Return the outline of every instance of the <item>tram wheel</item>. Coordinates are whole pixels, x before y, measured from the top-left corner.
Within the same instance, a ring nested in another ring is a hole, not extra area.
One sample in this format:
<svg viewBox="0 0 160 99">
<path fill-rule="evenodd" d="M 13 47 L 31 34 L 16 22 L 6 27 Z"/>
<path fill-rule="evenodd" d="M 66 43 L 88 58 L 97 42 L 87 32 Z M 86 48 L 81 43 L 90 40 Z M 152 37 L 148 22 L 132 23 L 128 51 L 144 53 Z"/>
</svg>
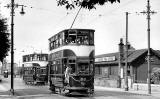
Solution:
<svg viewBox="0 0 160 99">
<path fill-rule="evenodd" d="M 89 95 L 89 97 L 92 97 L 94 95 L 94 91 L 95 90 L 91 89 Z"/>
<path fill-rule="evenodd" d="M 49 89 L 50 91 L 51 89 L 51 92 L 55 94 L 56 93 L 56 89 L 54 85 L 51 85 Z"/>
<path fill-rule="evenodd" d="M 62 94 L 62 88 L 59 88 L 59 94 Z"/>
</svg>

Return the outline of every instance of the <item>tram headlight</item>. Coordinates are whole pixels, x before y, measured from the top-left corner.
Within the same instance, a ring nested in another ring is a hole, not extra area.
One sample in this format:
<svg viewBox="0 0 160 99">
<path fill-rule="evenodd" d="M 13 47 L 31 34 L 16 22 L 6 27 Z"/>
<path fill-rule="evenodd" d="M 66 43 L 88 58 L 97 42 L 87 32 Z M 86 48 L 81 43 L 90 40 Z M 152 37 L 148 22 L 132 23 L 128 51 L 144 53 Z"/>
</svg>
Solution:
<svg viewBox="0 0 160 99">
<path fill-rule="evenodd" d="M 82 81 L 86 81 L 86 78 L 80 78 L 81 83 Z"/>
<path fill-rule="evenodd" d="M 85 86 L 85 82 L 81 82 L 81 85 L 84 86 Z"/>
<path fill-rule="evenodd" d="M 80 82 L 82 86 L 86 86 L 85 85 L 86 78 L 80 78 Z"/>
</svg>

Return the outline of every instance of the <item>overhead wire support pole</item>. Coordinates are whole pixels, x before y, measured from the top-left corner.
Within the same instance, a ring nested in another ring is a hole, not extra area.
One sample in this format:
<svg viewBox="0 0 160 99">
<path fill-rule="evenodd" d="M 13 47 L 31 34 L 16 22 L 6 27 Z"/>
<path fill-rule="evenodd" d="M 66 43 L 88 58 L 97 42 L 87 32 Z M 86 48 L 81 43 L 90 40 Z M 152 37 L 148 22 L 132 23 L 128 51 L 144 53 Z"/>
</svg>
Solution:
<svg viewBox="0 0 160 99">
<path fill-rule="evenodd" d="M 130 13 L 126 12 L 126 39 L 125 52 L 125 91 L 128 91 L 128 72 L 127 74 L 128 68 L 128 14 Z"/>
<path fill-rule="evenodd" d="M 147 19 L 148 25 L 147 31 L 148 35 L 147 34 L 148 44 L 148 56 L 147 54 L 148 58 L 147 57 L 148 65 L 148 77 L 147 81 L 148 85 L 148 94 L 151 94 L 151 68 L 150 64 L 151 66 L 150 59 L 150 55 L 151 57 L 150 50 L 150 18 L 151 20 L 150 16 L 151 14 L 155 14 L 156 12 L 150 10 L 151 6 L 150 7 L 150 2 L 151 1 L 147 0 L 147 11 L 140 12 L 140 13 L 145 14 L 147 15 Z"/>
<path fill-rule="evenodd" d="M 14 94 L 14 18 L 15 14 L 14 9 L 17 7 L 21 6 L 22 8 L 20 14 L 23 14 L 21 15 L 25 14 L 24 9 L 23 11 L 23 7 L 25 7 L 27 6 L 15 4 L 14 0 L 11 0 L 11 3 L 10 4 L 6 4 L 8 5 L 4 7 L 10 8 L 11 6 L 11 87 L 10 91 L 12 94 L 13 96 Z"/>
</svg>

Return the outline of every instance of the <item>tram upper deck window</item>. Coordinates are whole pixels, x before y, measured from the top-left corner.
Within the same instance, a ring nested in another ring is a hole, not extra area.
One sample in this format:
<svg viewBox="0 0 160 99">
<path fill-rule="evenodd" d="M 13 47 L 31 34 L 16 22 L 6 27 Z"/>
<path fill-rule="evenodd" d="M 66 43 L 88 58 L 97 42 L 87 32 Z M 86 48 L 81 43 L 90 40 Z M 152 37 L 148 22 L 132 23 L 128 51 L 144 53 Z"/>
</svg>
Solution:
<svg viewBox="0 0 160 99">
<path fill-rule="evenodd" d="M 58 39 L 58 37 L 56 35 L 55 46 L 57 48 L 59 44 Z"/>
<path fill-rule="evenodd" d="M 66 43 L 68 44 L 69 42 L 70 44 L 76 43 L 76 36 L 77 36 L 76 31 L 70 30 L 68 31 L 68 33 L 66 33 L 65 38 L 66 38 Z M 68 34 L 68 35 L 67 35 Z"/>
<path fill-rule="evenodd" d="M 33 55 L 30 55 L 29 57 L 30 61 L 33 61 Z"/>
<path fill-rule="evenodd" d="M 26 62 L 26 58 L 27 57 L 23 56 L 23 62 Z"/>
<path fill-rule="evenodd" d="M 94 45 L 94 32 L 90 32 L 89 35 L 89 41 L 90 45 Z"/>
<path fill-rule="evenodd" d="M 77 34 L 77 44 L 88 45 L 89 43 L 89 31 L 79 31 Z"/>
<path fill-rule="evenodd" d="M 59 41 L 59 46 L 63 45 L 62 44 L 62 38 L 60 36 Z"/>
<path fill-rule="evenodd" d="M 38 55 L 34 54 L 33 54 L 32 58 L 33 56 L 33 61 L 36 61 L 37 60 L 37 56 Z"/>
<path fill-rule="evenodd" d="M 52 42 L 54 41 L 50 42 L 50 47 L 49 47 L 51 51 L 54 47 L 54 42 Z"/>
<path fill-rule="evenodd" d="M 40 55 L 37 55 L 37 59 L 39 62 L 40 58 Z"/>
<path fill-rule="evenodd" d="M 70 30 L 66 30 L 59 33 L 49 39 L 50 44 L 49 47 L 50 50 L 57 48 L 64 45 L 71 44 L 87 45 L 94 45 L 94 32 L 90 30 L 82 30 L 72 29 Z"/>
<path fill-rule="evenodd" d="M 25 62 L 31 61 L 30 60 L 30 56 L 28 55 L 26 56 L 25 57 Z"/>
</svg>

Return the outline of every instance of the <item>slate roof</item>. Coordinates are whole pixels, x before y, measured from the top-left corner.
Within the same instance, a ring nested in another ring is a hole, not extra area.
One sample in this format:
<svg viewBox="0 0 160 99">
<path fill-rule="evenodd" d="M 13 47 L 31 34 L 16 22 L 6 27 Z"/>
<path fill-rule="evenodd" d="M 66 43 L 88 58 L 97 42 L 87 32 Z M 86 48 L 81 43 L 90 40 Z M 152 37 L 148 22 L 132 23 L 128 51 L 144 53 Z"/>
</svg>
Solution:
<svg viewBox="0 0 160 99">
<path fill-rule="evenodd" d="M 139 57 L 143 54 L 149 50 L 146 49 L 139 49 L 141 50 L 137 50 L 130 52 L 130 54 L 128 56 L 128 62 L 132 62 L 133 61 Z"/>
<path fill-rule="evenodd" d="M 128 62 L 131 63 L 132 62 L 139 57 L 144 54 L 148 52 L 148 50 L 146 49 L 138 49 L 140 50 L 136 50 L 128 51 Z M 119 60 L 119 52 L 115 52 L 115 53 L 104 54 L 100 55 L 96 55 L 95 58 L 105 57 L 109 57 L 114 56 L 116 57 L 116 60 L 114 61 L 107 61 L 99 62 L 95 62 L 95 64 L 118 64 Z M 160 51 L 159 50 L 155 50 L 151 49 L 151 51 L 152 51 L 157 55 L 160 57 Z M 122 61 L 125 62 L 125 59 Z"/>
</svg>

